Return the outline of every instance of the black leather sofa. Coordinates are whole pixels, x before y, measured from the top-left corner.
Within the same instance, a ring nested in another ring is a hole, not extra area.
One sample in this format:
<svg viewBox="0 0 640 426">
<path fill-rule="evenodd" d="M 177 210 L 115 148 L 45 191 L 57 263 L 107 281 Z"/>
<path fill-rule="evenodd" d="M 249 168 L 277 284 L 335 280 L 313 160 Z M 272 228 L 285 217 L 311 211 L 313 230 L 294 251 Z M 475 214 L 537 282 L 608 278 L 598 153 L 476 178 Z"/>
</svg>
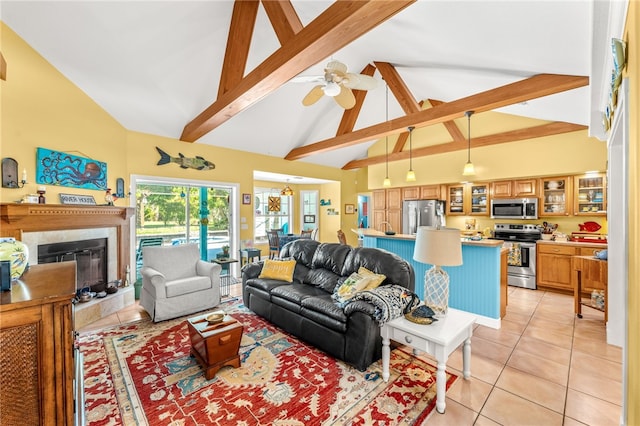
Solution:
<svg viewBox="0 0 640 426">
<path fill-rule="evenodd" d="M 242 271 L 243 301 L 249 309 L 290 333 L 313 345 L 334 357 L 342 360 L 363 371 L 373 362 L 381 357 L 381 347 L 380 326 L 374 317 L 375 305 L 363 300 L 351 301 L 343 307 L 332 299 L 333 290 L 361 266 L 387 277 L 381 285 L 394 284 L 404 287 L 413 292 L 415 281 L 414 271 L 410 263 L 390 252 L 373 248 L 353 248 L 347 245 L 322 243 L 309 239 L 301 239 L 289 243 L 281 250 L 281 258 L 296 259 L 296 264 L 292 283 L 278 280 L 258 278 L 264 262 L 246 264 Z"/>
</svg>

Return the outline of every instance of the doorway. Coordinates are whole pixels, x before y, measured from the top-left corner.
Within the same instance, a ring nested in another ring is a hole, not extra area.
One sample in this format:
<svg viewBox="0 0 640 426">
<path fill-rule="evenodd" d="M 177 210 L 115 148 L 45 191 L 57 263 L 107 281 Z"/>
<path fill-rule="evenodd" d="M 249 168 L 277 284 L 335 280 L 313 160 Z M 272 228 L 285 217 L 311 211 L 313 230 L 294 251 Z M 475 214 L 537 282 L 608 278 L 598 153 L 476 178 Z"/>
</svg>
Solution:
<svg viewBox="0 0 640 426">
<path fill-rule="evenodd" d="M 142 265 L 142 247 L 150 245 L 174 245 L 192 243 L 199 245 L 202 260 L 210 261 L 219 257 L 225 249 L 234 254 L 238 248 L 237 225 L 235 220 L 237 208 L 237 185 L 202 181 L 147 177 L 132 177 L 132 201 L 136 208 L 136 220 L 132 241 L 136 241 L 132 251 L 135 256 L 136 280 L 140 279 L 139 271 Z M 235 276 L 237 272 L 234 267 L 231 272 Z"/>
</svg>

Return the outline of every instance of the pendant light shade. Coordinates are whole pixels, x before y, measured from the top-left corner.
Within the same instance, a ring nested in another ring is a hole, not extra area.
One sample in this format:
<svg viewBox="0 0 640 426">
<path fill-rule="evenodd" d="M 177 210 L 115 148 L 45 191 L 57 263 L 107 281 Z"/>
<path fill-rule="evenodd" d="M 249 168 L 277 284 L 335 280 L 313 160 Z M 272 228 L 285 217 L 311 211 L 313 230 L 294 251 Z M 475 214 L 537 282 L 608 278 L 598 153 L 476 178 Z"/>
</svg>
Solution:
<svg viewBox="0 0 640 426">
<path fill-rule="evenodd" d="M 475 171 L 474 166 L 470 159 L 471 136 L 470 135 L 470 119 L 471 115 L 475 112 L 471 111 L 466 111 L 465 114 L 467 116 L 468 120 L 468 160 L 464 167 L 463 172 L 463 176 L 468 176 L 475 175 Z"/>
<path fill-rule="evenodd" d="M 294 192 L 287 183 L 280 193 L 281 196 L 293 196 L 294 194 Z"/>
<path fill-rule="evenodd" d="M 416 181 L 416 177 L 415 173 L 412 168 L 412 131 L 413 131 L 415 127 L 414 126 L 410 126 L 409 128 L 408 126 L 409 134 L 409 161 L 410 159 L 409 169 L 406 175 L 406 181 L 408 182 L 412 182 Z"/>
</svg>

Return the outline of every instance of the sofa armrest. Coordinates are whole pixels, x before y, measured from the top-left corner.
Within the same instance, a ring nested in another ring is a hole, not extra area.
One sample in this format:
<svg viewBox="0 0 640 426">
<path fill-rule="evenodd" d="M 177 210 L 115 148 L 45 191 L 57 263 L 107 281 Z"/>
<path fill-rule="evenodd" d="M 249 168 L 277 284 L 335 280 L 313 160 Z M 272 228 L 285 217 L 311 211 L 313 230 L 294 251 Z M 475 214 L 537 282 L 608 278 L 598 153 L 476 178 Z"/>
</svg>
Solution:
<svg viewBox="0 0 640 426">
<path fill-rule="evenodd" d="M 143 288 L 149 292 L 154 298 L 158 299 L 162 298 L 166 298 L 166 290 L 165 292 L 166 280 L 164 274 L 148 266 L 143 266 L 140 271 L 142 278 L 143 284 Z"/>
<path fill-rule="evenodd" d="M 256 278 L 260 275 L 265 261 L 258 261 L 260 262 L 249 263 L 245 264 L 242 269 L 242 273 L 243 281 L 244 282 L 249 279 Z"/>
<path fill-rule="evenodd" d="M 345 315 L 349 316 L 355 312 L 362 312 L 369 315 L 373 318 L 376 311 L 376 307 L 372 304 L 368 302 L 361 300 L 356 300 L 358 301 L 353 301 L 349 303 L 344 307 L 344 311 Z"/>
<path fill-rule="evenodd" d="M 212 282 L 215 282 L 215 278 L 219 276 L 221 271 L 221 265 L 211 262 L 207 262 L 200 259 L 196 264 L 196 274 L 199 276 L 206 276 L 210 278 Z"/>
</svg>

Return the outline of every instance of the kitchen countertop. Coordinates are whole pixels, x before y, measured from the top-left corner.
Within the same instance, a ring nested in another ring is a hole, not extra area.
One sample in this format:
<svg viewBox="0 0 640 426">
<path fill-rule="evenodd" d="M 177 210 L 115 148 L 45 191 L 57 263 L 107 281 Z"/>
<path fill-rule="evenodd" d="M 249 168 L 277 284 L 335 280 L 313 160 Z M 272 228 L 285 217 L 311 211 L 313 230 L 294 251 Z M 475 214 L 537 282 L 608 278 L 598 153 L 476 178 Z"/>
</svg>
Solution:
<svg viewBox="0 0 640 426">
<path fill-rule="evenodd" d="M 352 231 L 359 235 L 370 237 L 393 239 L 408 240 L 415 240 L 416 236 L 408 234 L 400 234 L 388 235 L 383 232 L 367 228 L 360 228 L 356 229 L 352 229 Z M 478 240 L 471 240 L 461 237 L 461 241 L 463 245 L 469 245 L 485 247 L 495 247 L 503 245 L 503 240 L 486 239 Z"/>
<path fill-rule="evenodd" d="M 567 242 L 561 241 L 541 240 L 537 240 L 537 244 L 546 244 L 555 245 L 572 246 L 579 247 L 592 246 L 601 247 L 604 249 L 606 249 L 608 245 L 607 243 L 593 242 L 587 242 L 565 241 Z"/>
</svg>

